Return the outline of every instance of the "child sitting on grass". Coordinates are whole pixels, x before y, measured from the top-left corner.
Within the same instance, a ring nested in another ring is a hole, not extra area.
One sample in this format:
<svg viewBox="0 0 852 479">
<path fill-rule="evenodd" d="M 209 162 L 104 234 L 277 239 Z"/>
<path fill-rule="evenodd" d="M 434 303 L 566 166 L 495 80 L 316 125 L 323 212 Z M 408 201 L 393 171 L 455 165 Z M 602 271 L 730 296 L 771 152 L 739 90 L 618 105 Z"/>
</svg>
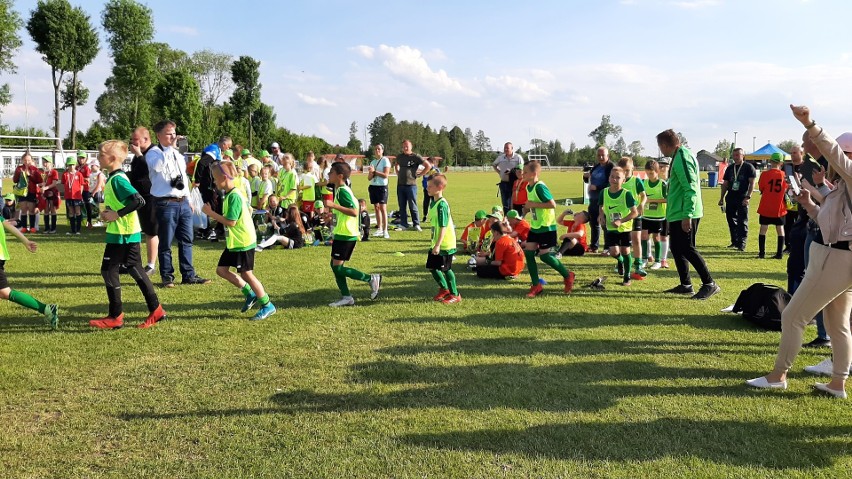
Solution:
<svg viewBox="0 0 852 479">
<path fill-rule="evenodd" d="M 305 243 L 305 230 L 299 209 L 294 205 L 288 208 L 283 226 L 276 228 L 276 233 L 258 245 L 258 251 L 268 248 L 279 242 L 285 248 L 292 249 L 297 249 L 303 247 Z"/>
<path fill-rule="evenodd" d="M 619 262 L 618 270 L 623 276 L 623 285 L 628 287 L 631 283 L 631 233 L 633 226 L 633 219 L 638 216 L 637 201 L 631 192 L 623 188 L 625 180 L 625 171 L 620 167 L 613 167 L 610 176 L 610 187 L 600 193 L 600 223 L 606 232 L 607 238 L 606 242 L 610 247 L 610 255 Z"/>
<path fill-rule="evenodd" d="M 462 247 L 465 254 L 475 254 L 479 248 L 480 241 L 485 225 L 487 214 L 485 210 L 478 210 L 475 214 L 474 221 L 468 224 L 464 229 L 461 238 Z"/>
<path fill-rule="evenodd" d="M 557 254 L 557 256 L 583 256 L 587 248 L 586 231 L 586 225 L 591 217 L 587 211 L 582 211 L 575 213 L 571 210 L 565 210 L 558 218 L 557 223 L 561 224 L 567 227 L 567 232 L 559 237 L 562 242 Z M 573 220 L 565 219 L 568 214 L 573 214 Z"/>
<path fill-rule="evenodd" d="M 118 140 L 108 140 L 99 146 L 98 159 L 103 170 L 109 174 L 105 184 L 104 193 L 105 210 L 101 213 L 101 217 L 106 224 L 106 243 L 101 268 L 101 273 L 105 282 L 109 304 L 108 316 L 102 318 L 91 320 L 90 326 L 101 329 L 116 329 L 122 327 L 124 318 L 120 274 L 120 268 L 126 270 L 134 280 L 144 296 L 149 313 L 148 318 L 138 327 L 149 328 L 166 317 L 165 313 L 152 284 L 142 265 L 140 249 L 141 237 L 141 227 L 137 211 L 144 206 L 145 201 L 135 188 L 131 185 L 127 175 L 121 168 L 128 153 L 128 145 Z"/>
<path fill-rule="evenodd" d="M 226 227 L 229 233 L 226 239 L 226 247 L 221 256 L 216 271 L 218 275 L 240 289 L 246 299 L 240 312 L 247 312 L 259 301 L 261 307 L 251 320 L 262 320 L 275 313 L 276 309 L 261 283 L 253 274 L 256 234 L 248 203 L 241 193 L 235 188 L 234 179 L 237 174 L 235 166 L 230 162 L 216 162 L 211 168 L 215 185 L 226 192 L 223 204 L 222 215 L 215 212 L 209 203 L 204 204 L 202 211 L 215 220 Z M 232 267 L 236 269 L 238 275 L 230 271 Z"/>
</svg>

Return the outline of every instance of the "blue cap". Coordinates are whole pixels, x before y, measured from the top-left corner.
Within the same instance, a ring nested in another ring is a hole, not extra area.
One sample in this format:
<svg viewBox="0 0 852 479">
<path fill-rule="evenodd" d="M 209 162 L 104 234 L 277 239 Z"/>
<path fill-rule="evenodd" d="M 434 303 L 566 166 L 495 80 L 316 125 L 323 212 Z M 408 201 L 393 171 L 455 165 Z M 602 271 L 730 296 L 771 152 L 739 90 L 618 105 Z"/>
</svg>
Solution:
<svg viewBox="0 0 852 479">
<path fill-rule="evenodd" d="M 213 157 L 217 160 L 221 160 L 222 159 L 220 147 L 215 143 L 204 147 L 203 154 L 208 154 Z"/>
</svg>

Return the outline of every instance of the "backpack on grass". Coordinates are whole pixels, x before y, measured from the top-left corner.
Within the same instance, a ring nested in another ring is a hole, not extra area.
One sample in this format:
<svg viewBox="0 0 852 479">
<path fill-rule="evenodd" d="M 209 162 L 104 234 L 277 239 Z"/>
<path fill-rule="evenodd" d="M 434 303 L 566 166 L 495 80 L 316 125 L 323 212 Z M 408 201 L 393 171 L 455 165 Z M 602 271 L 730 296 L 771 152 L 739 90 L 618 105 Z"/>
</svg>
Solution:
<svg viewBox="0 0 852 479">
<path fill-rule="evenodd" d="M 762 283 L 756 283 L 741 292 L 734 305 L 733 312 L 737 313 L 741 312 L 743 317 L 761 328 L 776 331 L 781 331 L 781 313 L 788 303 L 792 296 L 782 288 L 774 285 Z"/>
</svg>

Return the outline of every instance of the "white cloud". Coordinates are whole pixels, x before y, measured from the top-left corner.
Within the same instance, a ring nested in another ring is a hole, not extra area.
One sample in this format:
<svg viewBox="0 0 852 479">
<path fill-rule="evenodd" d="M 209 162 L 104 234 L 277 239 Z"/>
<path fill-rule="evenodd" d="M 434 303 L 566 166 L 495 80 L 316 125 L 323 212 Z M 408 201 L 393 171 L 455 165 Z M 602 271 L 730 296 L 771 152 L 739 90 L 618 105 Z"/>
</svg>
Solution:
<svg viewBox="0 0 852 479">
<path fill-rule="evenodd" d="M 324 123 L 317 123 L 316 128 L 320 136 L 328 138 L 328 137 L 332 137 L 334 136 L 334 132 Z"/>
<path fill-rule="evenodd" d="M 429 51 L 424 54 L 424 58 L 430 61 L 442 61 L 447 60 L 447 56 L 440 48 L 436 48 Z"/>
<path fill-rule="evenodd" d="M 393 77 L 399 80 L 437 94 L 456 93 L 471 97 L 479 97 L 480 93 L 464 85 L 457 79 L 450 77 L 444 69 L 433 70 L 420 50 L 406 45 L 395 47 L 382 44 L 376 49 L 362 45 L 352 49 L 366 58 L 375 58 L 381 60 L 383 65 Z"/>
<path fill-rule="evenodd" d="M 501 77 L 486 76 L 485 83 L 490 90 L 504 93 L 512 99 L 517 101 L 526 102 L 537 102 L 546 100 L 551 94 L 542 88 L 537 84 L 529 81 L 523 78 L 512 76 L 499 76 Z"/>
<path fill-rule="evenodd" d="M 181 25 L 170 25 L 166 27 L 166 31 L 186 36 L 198 36 L 199 34 L 197 28 L 191 26 Z"/>
<path fill-rule="evenodd" d="M 303 103 L 308 105 L 317 106 L 335 107 L 338 105 L 336 103 L 325 98 L 321 97 L 314 97 L 301 93 L 297 93 L 297 95 Z"/>
<path fill-rule="evenodd" d="M 674 1 L 669 3 L 672 5 L 680 8 L 689 9 L 697 9 L 717 6 L 721 3 L 717 0 L 690 0 L 688 1 Z"/>
</svg>

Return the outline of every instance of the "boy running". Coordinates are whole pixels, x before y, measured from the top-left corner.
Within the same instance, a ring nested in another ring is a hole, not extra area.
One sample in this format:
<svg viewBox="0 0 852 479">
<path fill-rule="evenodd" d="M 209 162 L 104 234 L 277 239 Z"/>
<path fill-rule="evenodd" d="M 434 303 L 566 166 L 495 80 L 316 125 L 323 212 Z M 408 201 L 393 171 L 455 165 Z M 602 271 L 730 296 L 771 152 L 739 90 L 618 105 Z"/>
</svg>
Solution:
<svg viewBox="0 0 852 479">
<path fill-rule="evenodd" d="M 240 289 L 246 300 L 240 311 L 244 313 L 251 309 L 258 301 L 262 307 L 251 319 L 262 320 L 274 314 L 276 310 L 263 286 L 253 273 L 256 239 L 256 234 L 250 208 L 247 200 L 235 185 L 234 179 L 238 174 L 233 162 L 214 162 L 210 167 L 215 185 L 226 192 L 223 203 L 223 214 L 216 213 L 208 202 L 204 204 L 201 211 L 227 228 L 226 247 L 222 253 L 216 271 L 218 275 Z M 229 268 L 235 268 L 238 274 L 231 272 Z"/>
<path fill-rule="evenodd" d="M 382 278 L 380 274 L 369 275 L 353 268 L 345 267 L 344 263 L 350 259 L 360 233 L 358 203 L 350 188 L 345 185 L 351 173 L 350 167 L 345 161 L 331 164 L 328 183 L 334 186 L 333 201 L 326 200 L 326 206 L 333 211 L 336 221 L 333 233 L 331 268 L 342 296 L 340 300 L 330 303 L 331 307 L 353 306 L 356 302 L 351 295 L 347 283 L 347 278 L 370 283 L 371 290 L 370 298 L 374 299 L 378 296 Z"/>
<path fill-rule="evenodd" d="M 457 288 L 456 278 L 451 268 L 453 257 L 456 251 L 456 238 L 455 229 L 448 202 L 443 196 L 443 191 L 448 183 L 445 176 L 439 174 L 431 177 L 427 184 L 427 192 L 431 198 L 430 205 L 427 216 L 433 224 L 431 244 L 431 248 L 427 257 L 426 266 L 439 286 L 439 291 L 433 299 L 444 304 L 453 304 L 461 302 L 461 297 Z"/>
<path fill-rule="evenodd" d="M 528 182 L 527 191 L 528 200 L 524 207 L 524 213 L 529 212 L 531 216 L 530 224 L 531 228 L 524 248 L 524 252 L 531 279 L 531 288 L 526 297 L 534 298 L 543 292 L 543 288 L 539 281 L 538 268 L 536 261 L 537 254 L 543 262 L 561 274 L 564 279 L 564 290 L 566 294 L 572 291 L 575 277 L 574 273 L 567 270 L 551 250 L 557 243 L 555 208 L 555 202 L 547 186 L 539 180 L 541 165 L 536 161 L 530 161 L 524 167 L 523 179 Z"/>
<path fill-rule="evenodd" d="M 47 305 L 37 300 L 28 294 L 12 289 L 9 284 L 5 272 L 5 264 L 10 258 L 6 242 L 6 230 L 21 241 L 29 252 L 35 253 L 37 248 L 36 243 L 28 240 L 18 228 L 14 226 L 12 220 L 5 220 L 0 231 L 0 298 L 11 301 L 32 310 L 37 311 L 44 316 L 45 321 L 55 330 L 58 326 L 58 305 L 54 304 Z"/>
<path fill-rule="evenodd" d="M 108 316 L 90 321 L 90 326 L 101 329 L 116 329 L 122 327 L 124 320 L 119 269 L 124 266 L 143 294 L 150 314 L 138 328 L 149 328 L 166 317 L 152 284 L 141 263 L 140 245 L 141 239 L 141 227 L 137 212 L 145 203 L 140 194 L 132 187 L 126 174 L 121 167 L 128 153 L 128 145 L 118 140 L 108 140 L 99 146 L 98 159 L 103 170 L 110 173 L 105 185 L 104 201 L 106 208 L 100 215 L 106 224 L 106 244 L 101 269 L 101 273 L 105 282 L 109 304 Z"/>
</svg>

